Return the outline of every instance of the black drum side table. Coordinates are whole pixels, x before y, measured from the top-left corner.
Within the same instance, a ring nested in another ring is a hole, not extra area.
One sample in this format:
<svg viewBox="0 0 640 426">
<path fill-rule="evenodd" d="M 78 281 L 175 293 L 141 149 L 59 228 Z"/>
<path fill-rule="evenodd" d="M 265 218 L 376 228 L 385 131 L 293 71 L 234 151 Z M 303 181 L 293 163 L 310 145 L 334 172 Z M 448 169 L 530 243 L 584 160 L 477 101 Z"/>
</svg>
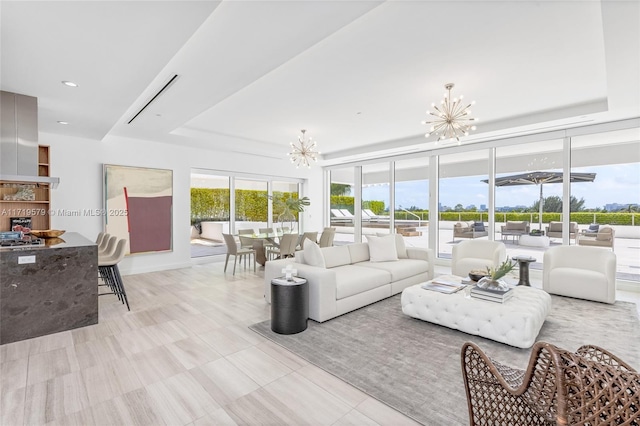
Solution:
<svg viewBox="0 0 640 426">
<path fill-rule="evenodd" d="M 288 281 L 284 276 L 280 278 L 276 278 L 271 281 L 271 328 L 275 333 L 282 334 L 295 334 L 306 330 L 309 311 L 309 290 L 307 280 L 299 277 L 292 277 L 292 281 Z"/>
<path fill-rule="evenodd" d="M 529 263 L 535 262 L 536 260 L 535 258 L 528 256 L 516 256 L 511 259 L 518 261 L 519 265 L 519 279 L 518 286 L 522 285 L 523 286 L 530 286 L 529 275 Z"/>
</svg>

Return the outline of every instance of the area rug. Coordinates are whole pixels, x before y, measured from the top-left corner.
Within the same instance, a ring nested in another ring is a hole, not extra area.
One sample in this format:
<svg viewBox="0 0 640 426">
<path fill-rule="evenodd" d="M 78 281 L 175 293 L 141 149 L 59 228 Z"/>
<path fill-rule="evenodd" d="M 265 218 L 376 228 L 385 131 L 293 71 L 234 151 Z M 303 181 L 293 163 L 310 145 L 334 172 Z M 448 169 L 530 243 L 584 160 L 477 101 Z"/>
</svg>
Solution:
<svg viewBox="0 0 640 426">
<path fill-rule="evenodd" d="M 392 297 L 323 323 L 309 322 L 307 331 L 293 335 L 281 335 L 271 332 L 269 320 L 252 325 L 251 329 L 404 414 L 425 425 L 446 425 L 469 424 L 467 405 L 461 371 L 460 350 L 465 341 L 475 342 L 493 359 L 521 369 L 526 368 L 531 349 L 520 349 L 405 316 L 401 311 L 400 294 Z M 617 302 L 611 305 L 556 296 L 552 296 L 552 309 L 536 340 L 548 342 L 573 351 L 583 344 L 595 344 L 611 351 L 635 368 L 640 370 L 640 325 L 635 303 Z"/>
</svg>

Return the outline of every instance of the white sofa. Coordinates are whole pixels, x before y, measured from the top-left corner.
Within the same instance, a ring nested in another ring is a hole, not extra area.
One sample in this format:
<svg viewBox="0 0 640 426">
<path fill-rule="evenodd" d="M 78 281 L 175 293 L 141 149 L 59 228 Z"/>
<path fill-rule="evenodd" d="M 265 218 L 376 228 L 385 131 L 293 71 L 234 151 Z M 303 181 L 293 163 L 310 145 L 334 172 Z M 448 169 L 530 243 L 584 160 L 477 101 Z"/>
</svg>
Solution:
<svg viewBox="0 0 640 426">
<path fill-rule="evenodd" d="M 320 249 L 324 258 L 325 268 L 306 264 L 304 257 L 305 250 L 295 253 L 295 262 L 290 259 L 286 259 L 266 262 L 265 269 L 264 292 L 266 301 L 270 303 L 271 289 L 270 284 L 272 279 L 283 275 L 282 269 L 291 264 L 297 271 L 297 276 L 307 279 L 309 286 L 309 319 L 322 322 L 399 293 L 407 287 L 432 279 L 434 275 L 434 253 L 431 249 L 401 247 L 398 251 L 399 260 L 382 262 L 370 262 L 369 243 L 356 243 L 348 245 L 329 247 Z"/>
<path fill-rule="evenodd" d="M 616 284 L 615 280 L 616 270 L 616 255 L 612 252 L 595 247 L 573 246 L 556 246 L 545 251 L 543 261 L 543 288 L 547 293 L 613 304 L 615 300 Z"/>
</svg>

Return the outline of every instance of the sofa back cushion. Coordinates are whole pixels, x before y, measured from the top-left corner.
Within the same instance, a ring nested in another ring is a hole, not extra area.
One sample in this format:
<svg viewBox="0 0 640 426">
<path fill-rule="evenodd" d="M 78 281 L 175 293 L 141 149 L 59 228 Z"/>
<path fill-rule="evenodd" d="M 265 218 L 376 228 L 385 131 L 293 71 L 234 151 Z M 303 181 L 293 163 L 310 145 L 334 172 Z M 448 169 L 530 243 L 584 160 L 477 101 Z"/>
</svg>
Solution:
<svg viewBox="0 0 640 426">
<path fill-rule="evenodd" d="M 335 246 L 323 248 L 321 249 L 324 259 L 326 268 L 332 268 L 336 267 L 350 264 L 351 262 L 350 251 L 349 253 L 348 245 L 343 246 Z"/>
<path fill-rule="evenodd" d="M 373 262 L 397 261 L 398 257 L 396 245 L 396 237 L 391 234 L 383 237 L 379 237 L 370 235 L 366 235 L 369 245 L 370 261 Z"/>
<path fill-rule="evenodd" d="M 308 264 L 308 265 L 322 268 L 326 268 L 324 256 L 319 246 L 315 241 L 310 240 L 305 243 L 303 251 L 304 255 L 304 263 Z"/>
<path fill-rule="evenodd" d="M 601 226 L 599 230 L 596 235 L 596 240 L 599 241 L 610 241 L 612 238 L 613 234 L 613 230 L 614 229 L 609 226 Z"/>
<path fill-rule="evenodd" d="M 515 231 L 526 231 L 526 228 L 528 224 L 528 222 L 524 221 L 507 221 L 506 224 L 506 230 Z"/>
<path fill-rule="evenodd" d="M 361 262 L 368 261 L 370 257 L 369 249 L 369 245 L 366 243 L 356 243 L 347 245 L 350 255 L 351 263 L 356 263 Z"/>
<path fill-rule="evenodd" d="M 477 232 L 484 232 L 485 230 L 485 226 L 483 222 L 474 222 L 473 229 Z"/>
<path fill-rule="evenodd" d="M 548 231 L 551 232 L 562 232 L 562 222 L 555 222 L 553 221 L 549 223 Z"/>
</svg>

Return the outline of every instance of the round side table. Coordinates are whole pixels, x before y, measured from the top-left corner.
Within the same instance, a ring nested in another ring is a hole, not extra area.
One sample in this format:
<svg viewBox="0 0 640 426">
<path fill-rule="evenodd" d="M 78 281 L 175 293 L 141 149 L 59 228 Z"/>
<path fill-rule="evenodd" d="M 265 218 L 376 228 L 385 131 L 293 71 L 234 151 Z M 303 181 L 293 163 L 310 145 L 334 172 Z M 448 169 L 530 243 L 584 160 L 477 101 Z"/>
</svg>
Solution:
<svg viewBox="0 0 640 426">
<path fill-rule="evenodd" d="M 289 282 L 284 276 L 280 278 L 276 278 L 271 281 L 271 330 L 279 334 L 295 334 L 306 330 L 309 310 L 309 294 L 308 283 L 306 279 L 295 277 Z"/>
<path fill-rule="evenodd" d="M 530 286 L 529 275 L 529 263 L 535 262 L 536 260 L 535 258 L 528 256 L 516 256 L 511 259 L 518 261 L 519 267 L 519 279 L 518 286 L 522 285 L 523 286 Z"/>
</svg>

